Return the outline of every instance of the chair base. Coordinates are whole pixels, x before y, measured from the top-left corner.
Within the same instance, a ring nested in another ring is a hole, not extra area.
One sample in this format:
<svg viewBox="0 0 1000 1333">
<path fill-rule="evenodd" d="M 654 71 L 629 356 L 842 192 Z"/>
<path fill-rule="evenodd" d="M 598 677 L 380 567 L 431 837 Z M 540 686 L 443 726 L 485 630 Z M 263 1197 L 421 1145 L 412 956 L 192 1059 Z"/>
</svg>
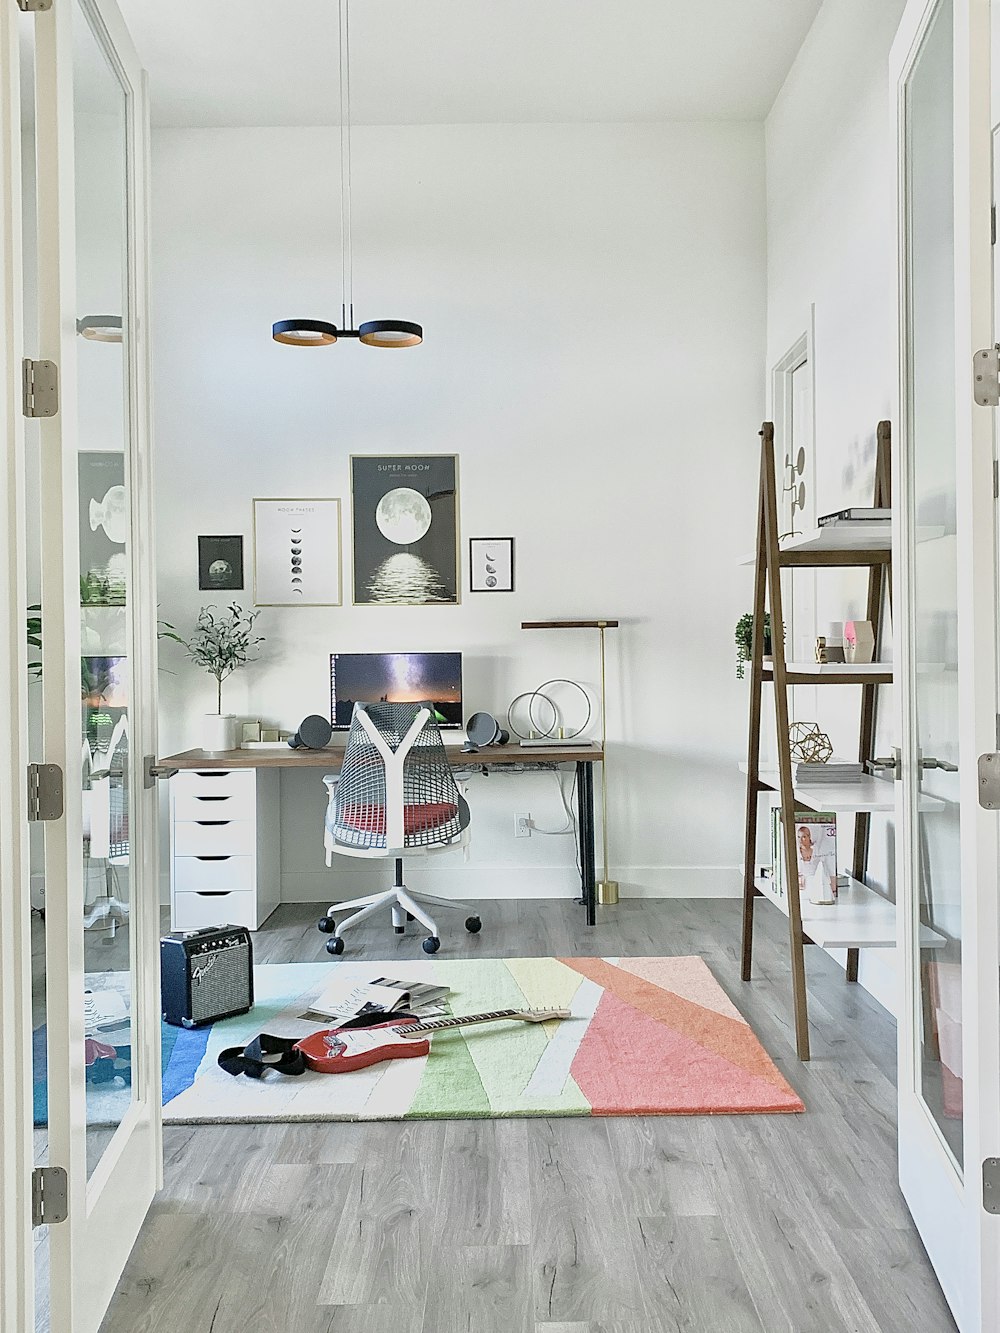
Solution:
<svg viewBox="0 0 1000 1333">
<path fill-rule="evenodd" d="M 333 939 L 340 939 L 345 931 L 388 907 L 395 933 L 402 934 L 407 920 L 416 920 L 429 932 L 428 940 L 438 940 L 438 930 L 435 920 L 426 909 L 427 906 L 471 910 L 467 903 L 423 894 L 411 894 L 403 884 L 398 884 L 386 891 L 358 899 L 332 904 L 320 925 L 321 930 L 332 935 Z M 478 917 L 472 916 L 467 919 L 467 929 L 474 933 L 479 927 L 468 924 L 479 921 Z M 336 922 L 334 917 L 343 912 L 351 913 L 343 920 Z M 328 923 L 334 921 L 332 931 Z"/>
</svg>

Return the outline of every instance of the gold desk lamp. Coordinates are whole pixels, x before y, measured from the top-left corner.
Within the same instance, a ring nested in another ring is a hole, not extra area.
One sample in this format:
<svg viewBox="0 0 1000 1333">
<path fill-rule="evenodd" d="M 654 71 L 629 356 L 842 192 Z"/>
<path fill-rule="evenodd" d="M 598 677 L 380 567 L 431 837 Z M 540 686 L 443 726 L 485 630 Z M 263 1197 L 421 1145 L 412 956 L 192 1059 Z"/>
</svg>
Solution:
<svg viewBox="0 0 1000 1333">
<path fill-rule="evenodd" d="M 595 619 L 591 620 L 558 620 L 521 622 L 521 629 L 595 629 L 599 630 L 601 706 L 601 736 L 603 759 L 603 767 L 601 784 L 602 800 L 602 840 L 604 871 L 603 879 L 596 884 L 597 902 L 602 905 L 613 905 L 619 902 L 619 883 L 610 878 L 607 812 L 607 750 L 605 633 L 607 629 L 619 628 L 619 621 L 611 619 Z"/>
</svg>

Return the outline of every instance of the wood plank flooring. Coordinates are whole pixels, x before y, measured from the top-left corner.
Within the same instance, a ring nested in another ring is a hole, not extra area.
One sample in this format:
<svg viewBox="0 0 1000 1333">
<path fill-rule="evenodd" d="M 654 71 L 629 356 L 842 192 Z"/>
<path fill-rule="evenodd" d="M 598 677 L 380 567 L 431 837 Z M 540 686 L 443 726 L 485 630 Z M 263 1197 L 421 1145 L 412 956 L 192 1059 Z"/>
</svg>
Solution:
<svg viewBox="0 0 1000 1333">
<path fill-rule="evenodd" d="M 444 948 L 453 956 L 702 954 L 806 1103 L 804 1116 L 684 1117 L 165 1127 L 165 1182 L 126 1268 L 101 1333 L 518 1333 L 947 1333 L 955 1327 L 895 1183 L 895 1028 L 882 1009 L 817 949 L 808 952 L 814 1060 L 804 1067 L 794 1057 L 784 919 L 759 904 L 755 982 L 745 987 L 739 980 L 740 903 L 734 900 L 622 901 L 588 931 L 579 906 L 561 901 L 482 903 L 483 934 L 466 936 L 458 919 L 444 927 Z M 315 924 L 320 907 L 285 904 L 256 936 L 257 961 L 310 961 L 327 958 Z M 401 942 L 379 921 L 351 936 L 348 957 L 422 958 L 415 933 Z"/>
</svg>

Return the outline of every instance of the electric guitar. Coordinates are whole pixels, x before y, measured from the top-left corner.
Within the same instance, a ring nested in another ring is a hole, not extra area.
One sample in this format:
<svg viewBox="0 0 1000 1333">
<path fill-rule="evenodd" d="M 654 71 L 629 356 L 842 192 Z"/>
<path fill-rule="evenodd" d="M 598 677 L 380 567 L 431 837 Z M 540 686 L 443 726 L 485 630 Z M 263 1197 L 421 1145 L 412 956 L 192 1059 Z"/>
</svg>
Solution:
<svg viewBox="0 0 1000 1333">
<path fill-rule="evenodd" d="M 321 1030 L 297 1043 L 295 1049 L 302 1053 L 309 1068 L 323 1073 L 343 1073 L 392 1059 L 426 1056 L 431 1048 L 427 1034 L 460 1026 L 510 1020 L 538 1023 L 571 1017 L 570 1011 L 563 1009 L 533 1010 L 516 1010 L 510 1009 L 466 1016 L 423 1021 L 414 1018 L 390 1020 L 364 1029 L 347 1029 L 337 1028 Z"/>
</svg>

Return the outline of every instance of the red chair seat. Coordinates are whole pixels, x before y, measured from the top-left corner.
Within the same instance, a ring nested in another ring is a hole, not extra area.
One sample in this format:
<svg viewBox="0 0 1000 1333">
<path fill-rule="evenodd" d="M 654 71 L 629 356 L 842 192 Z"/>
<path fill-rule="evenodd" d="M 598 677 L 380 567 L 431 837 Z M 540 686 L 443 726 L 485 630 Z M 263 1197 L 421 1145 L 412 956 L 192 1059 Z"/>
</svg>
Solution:
<svg viewBox="0 0 1000 1333">
<path fill-rule="evenodd" d="M 458 812 L 457 805 L 449 802 L 410 804 L 404 806 L 404 832 L 406 836 L 439 828 L 455 818 Z M 340 825 L 362 833 L 384 835 L 386 830 L 386 814 L 384 806 L 364 803 L 344 805 L 337 814 Z"/>
</svg>

